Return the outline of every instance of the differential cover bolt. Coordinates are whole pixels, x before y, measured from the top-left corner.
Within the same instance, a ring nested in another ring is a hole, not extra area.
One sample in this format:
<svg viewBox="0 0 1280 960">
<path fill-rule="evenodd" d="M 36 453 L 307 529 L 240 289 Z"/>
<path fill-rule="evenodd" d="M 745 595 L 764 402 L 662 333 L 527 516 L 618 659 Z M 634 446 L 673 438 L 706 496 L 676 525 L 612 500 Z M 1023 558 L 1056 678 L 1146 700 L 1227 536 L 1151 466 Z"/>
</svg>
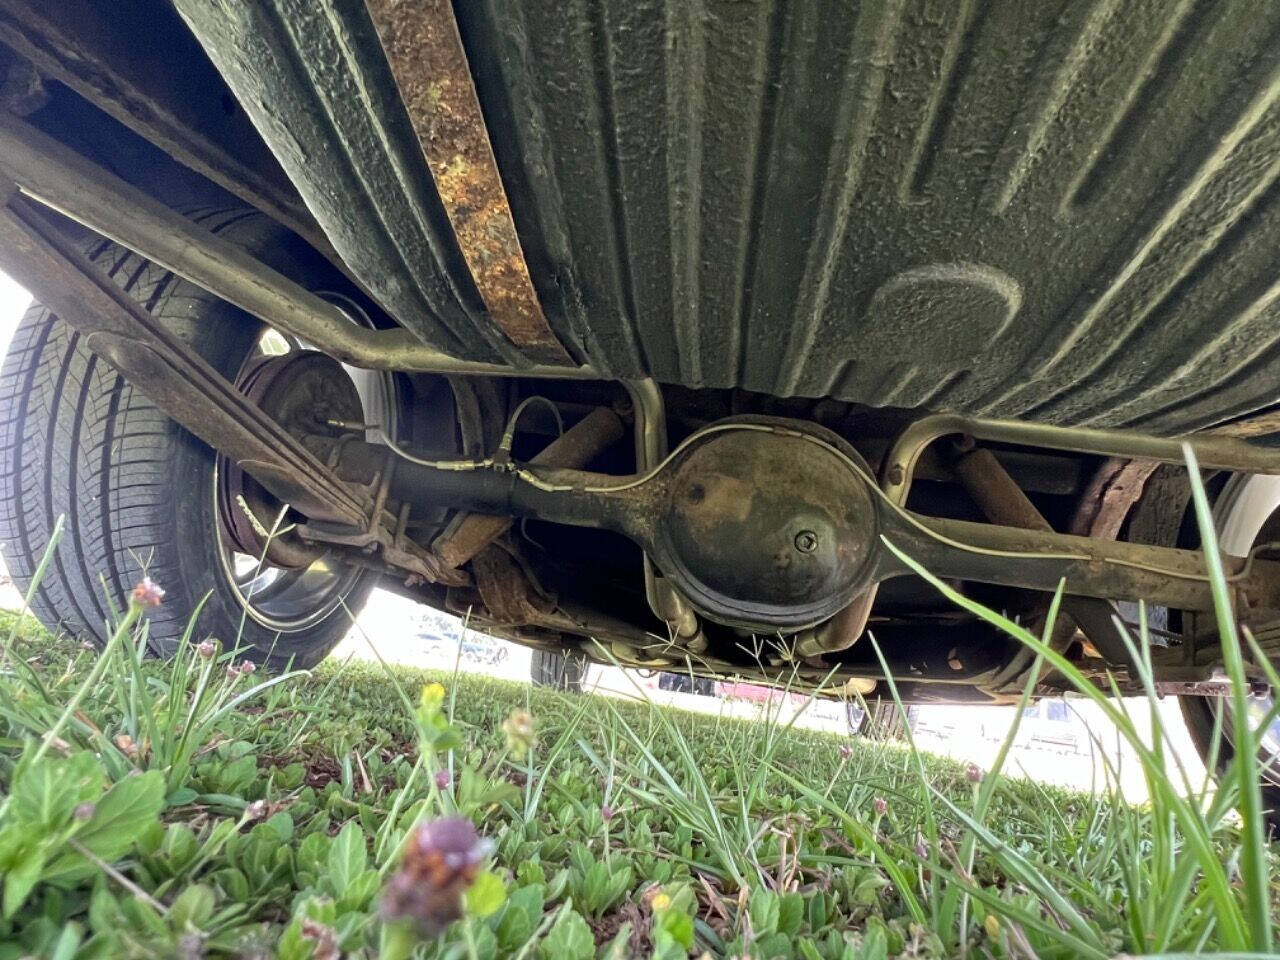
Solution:
<svg viewBox="0 0 1280 960">
<path fill-rule="evenodd" d="M 803 530 L 795 535 L 794 544 L 796 549 L 802 553 L 811 553 L 818 547 L 818 539 L 817 534 L 809 530 Z"/>
</svg>

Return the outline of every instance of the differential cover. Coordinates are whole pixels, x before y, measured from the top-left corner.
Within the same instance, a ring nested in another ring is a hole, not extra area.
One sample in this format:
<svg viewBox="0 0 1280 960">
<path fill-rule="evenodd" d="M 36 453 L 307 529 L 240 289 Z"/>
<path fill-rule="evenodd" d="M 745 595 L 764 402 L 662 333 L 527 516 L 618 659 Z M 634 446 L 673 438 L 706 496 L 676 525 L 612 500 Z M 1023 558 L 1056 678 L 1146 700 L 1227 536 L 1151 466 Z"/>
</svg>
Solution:
<svg viewBox="0 0 1280 960">
<path fill-rule="evenodd" d="M 820 622 L 847 606 L 867 586 L 877 533 L 877 517 L 867 478 L 853 464 L 862 464 L 857 454 L 833 434 L 805 425 L 801 436 L 789 421 L 785 432 L 765 422 L 714 425 L 688 447 L 673 466 L 663 508 L 654 525 L 654 563 L 702 613 L 719 622 L 756 629 L 796 629 Z"/>
</svg>

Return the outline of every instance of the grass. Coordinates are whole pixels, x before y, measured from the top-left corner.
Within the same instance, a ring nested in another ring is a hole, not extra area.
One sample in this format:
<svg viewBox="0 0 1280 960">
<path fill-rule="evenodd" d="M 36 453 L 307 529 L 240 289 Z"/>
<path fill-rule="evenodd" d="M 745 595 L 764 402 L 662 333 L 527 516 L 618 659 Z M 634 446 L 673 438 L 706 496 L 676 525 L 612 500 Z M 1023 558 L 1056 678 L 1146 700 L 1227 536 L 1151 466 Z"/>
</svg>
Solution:
<svg viewBox="0 0 1280 960">
<path fill-rule="evenodd" d="M 1276 848 L 1265 839 L 1251 750 L 1241 749 L 1219 785 L 1191 782 L 1171 758 L 1161 735 L 1144 744 L 1125 706 L 1092 689 L 1068 662 L 1034 635 L 955 594 L 953 599 L 1017 638 L 1101 705 L 1139 756 L 1151 800 L 1140 807 L 1006 777 L 1000 771 L 1017 731 L 1011 728 L 993 770 L 981 771 L 902 747 L 590 696 L 573 696 L 481 678 L 347 663 L 265 677 L 215 643 L 191 635 L 168 664 L 143 657 L 143 604 L 133 603 L 101 653 L 43 631 L 32 619 L 0 616 L 0 959 L 179 958 L 528 958 L 532 960 L 702 956 L 869 960 L 903 957 L 1105 958 L 1123 954 L 1271 956 L 1280 903 Z M 1224 617 L 1228 669 L 1241 693 L 1249 638 Z M 1142 634 L 1130 641 L 1139 664 L 1148 649 Z"/>
<path fill-rule="evenodd" d="M 1184 952 L 1223 947 L 1229 935 L 1210 874 L 1162 807 L 1133 808 L 988 772 L 976 782 L 962 766 L 904 748 L 599 698 L 567 696 L 499 681 L 336 663 L 264 685 L 226 654 L 205 659 L 193 644 L 171 665 L 141 659 L 127 642 L 106 653 L 109 678 L 84 688 L 104 661 L 68 640 L 52 638 L 29 619 L 0 625 L 15 631 L 0 684 L 0 710 L 8 724 L 0 775 L 8 795 L 0 820 L 0 866 L 5 870 L 0 957 L 392 957 L 398 955 L 556 958 L 646 954 L 792 957 L 1099 956 L 1154 950 Z M 488 904 L 468 897 L 464 917 L 432 926 L 423 910 L 392 923 L 379 910 L 380 891 L 402 871 L 403 849 L 416 822 L 458 812 L 494 843 L 482 874 L 497 879 Z M 1207 839 L 1237 913 L 1246 909 L 1239 823 L 1223 809 Z M 533 716 L 535 745 L 521 758 L 527 733 L 513 711 Z"/>
</svg>

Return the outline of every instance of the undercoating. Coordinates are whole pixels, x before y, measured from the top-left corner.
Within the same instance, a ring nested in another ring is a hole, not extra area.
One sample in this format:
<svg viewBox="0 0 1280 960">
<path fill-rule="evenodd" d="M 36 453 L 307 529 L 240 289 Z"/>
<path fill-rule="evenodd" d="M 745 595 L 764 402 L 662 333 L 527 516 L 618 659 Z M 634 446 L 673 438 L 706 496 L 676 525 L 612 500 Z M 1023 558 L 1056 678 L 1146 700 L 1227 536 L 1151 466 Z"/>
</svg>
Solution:
<svg viewBox="0 0 1280 960">
<path fill-rule="evenodd" d="M 474 0 L 454 8 L 530 273 L 551 327 L 572 354 L 615 376 L 962 413 L 1171 432 L 1204 426 L 1273 404 L 1280 394 L 1279 306 L 1280 5 L 1230 0 L 912 0 L 768 2 L 621 0 Z M 207 4 L 177 2 L 340 251 L 388 310 L 425 339 L 477 359 L 501 352 L 442 212 L 362 2 L 275 0 L 211 14 Z"/>
</svg>

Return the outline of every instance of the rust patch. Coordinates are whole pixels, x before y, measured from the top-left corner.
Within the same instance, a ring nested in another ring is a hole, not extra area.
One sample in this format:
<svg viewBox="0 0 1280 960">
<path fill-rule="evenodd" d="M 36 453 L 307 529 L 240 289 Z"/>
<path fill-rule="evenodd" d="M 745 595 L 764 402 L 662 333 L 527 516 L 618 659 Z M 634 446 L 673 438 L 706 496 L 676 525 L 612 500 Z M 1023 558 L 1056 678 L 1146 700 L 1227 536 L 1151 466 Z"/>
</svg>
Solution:
<svg viewBox="0 0 1280 960">
<path fill-rule="evenodd" d="M 367 5 L 396 82 L 464 256 L 486 308 L 507 337 L 533 360 L 570 365 L 572 360 L 550 328 L 533 287 L 494 156 L 450 0 L 367 0 Z"/>
<path fill-rule="evenodd" d="M 480 552 L 472 561 L 476 584 L 485 605 L 492 617 L 498 622 L 511 625 L 538 624 L 549 610 L 551 605 L 532 595 L 529 581 L 511 555 L 498 546 L 489 546 Z"/>
<path fill-rule="evenodd" d="M 1102 464 L 1081 496 L 1070 530 L 1071 534 L 1111 540 L 1116 538 L 1130 510 L 1142 495 L 1148 479 L 1159 465 L 1157 461 L 1111 458 Z"/>
<path fill-rule="evenodd" d="M 1203 433 L 1207 434 L 1240 438 L 1245 439 L 1273 434 L 1280 432 L 1280 410 L 1271 409 L 1246 416 L 1242 419 L 1210 428 Z"/>
</svg>

